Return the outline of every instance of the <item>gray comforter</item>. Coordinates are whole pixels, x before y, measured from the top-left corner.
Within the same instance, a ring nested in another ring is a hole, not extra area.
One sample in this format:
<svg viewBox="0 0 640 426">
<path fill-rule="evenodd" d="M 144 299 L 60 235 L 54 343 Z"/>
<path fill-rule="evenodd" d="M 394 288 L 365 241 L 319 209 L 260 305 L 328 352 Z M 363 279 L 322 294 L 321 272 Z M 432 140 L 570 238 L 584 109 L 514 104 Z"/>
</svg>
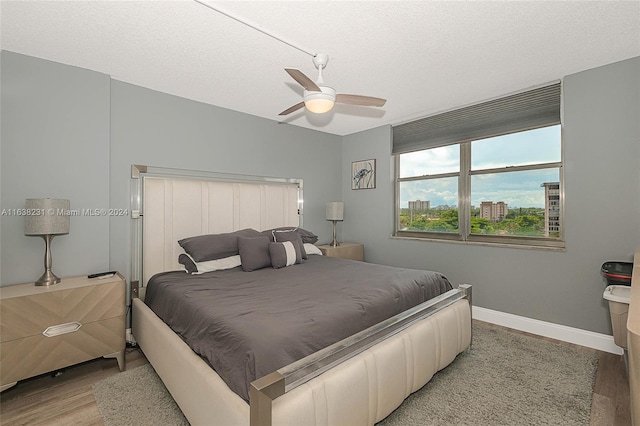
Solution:
<svg viewBox="0 0 640 426">
<path fill-rule="evenodd" d="M 228 270 L 211 272 L 200 275 L 189 275 L 181 271 L 156 274 L 148 283 L 145 302 L 161 318 L 198 354 L 210 364 L 233 391 L 248 402 L 248 386 L 250 382 L 405 310 L 451 289 L 449 281 L 442 275 L 435 272 L 396 268 L 322 256 L 312 255 L 304 263 L 280 269 L 268 268 L 244 273 L 240 267 Z"/>
</svg>

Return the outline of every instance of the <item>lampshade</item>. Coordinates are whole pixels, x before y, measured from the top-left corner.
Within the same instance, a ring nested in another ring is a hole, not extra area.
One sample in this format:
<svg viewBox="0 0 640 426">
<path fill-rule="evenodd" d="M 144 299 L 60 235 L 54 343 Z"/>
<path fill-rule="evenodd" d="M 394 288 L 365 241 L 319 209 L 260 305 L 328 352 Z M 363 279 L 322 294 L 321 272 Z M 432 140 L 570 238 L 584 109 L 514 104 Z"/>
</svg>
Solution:
<svg viewBox="0 0 640 426">
<path fill-rule="evenodd" d="M 326 220 L 332 220 L 343 221 L 343 202 L 328 202 L 326 205 Z"/>
<path fill-rule="evenodd" d="M 46 199 L 26 199 L 25 204 L 26 211 L 33 213 L 25 215 L 25 235 L 53 235 L 68 234 L 70 227 L 70 215 L 68 214 L 70 209 L 70 200 L 56 199 L 44 198 Z"/>
</svg>

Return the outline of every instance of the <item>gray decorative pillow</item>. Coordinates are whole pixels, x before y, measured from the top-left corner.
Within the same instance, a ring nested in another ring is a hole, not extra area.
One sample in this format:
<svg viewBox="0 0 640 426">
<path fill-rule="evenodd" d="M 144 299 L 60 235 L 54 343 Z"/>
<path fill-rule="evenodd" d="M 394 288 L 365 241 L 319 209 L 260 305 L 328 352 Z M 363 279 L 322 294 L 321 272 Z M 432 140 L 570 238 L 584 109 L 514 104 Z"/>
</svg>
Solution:
<svg viewBox="0 0 640 426">
<path fill-rule="evenodd" d="M 275 229 L 272 233 L 275 242 L 296 241 L 298 242 L 301 249 L 302 258 L 306 260 L 308 257 L 304 248 L 303 242 L 300 235 L 296 228 L 289 230 L 284 230 L 280 231 Z"/>
<path fill-rule="evenodd" d="M 275 228 L 263 231 L 261 232 L 265 235 L 273 242 L 273 231 L 285 231 L 296 230 L 300 236 L 303 243 L 314 244 L 318 241 L 318 236 L 313 233 L 313 232 L 306 230 L 302 228 L 294 227 L 278 227 L 280 228 Z"/>
<path fill-rule="evenodd" d="M 303 243 L 314 244 L 318 241 L 319 237 L 312 232 L 304 229 L 302 228 L 297 228 L 297 230 L 300 235 L 302 239 Z"/>
<path fill-rule="evenodd" d="M 178 258 L 178 262 L 184 266 L 187 272 L 187 273 L 192 274 L 199 272 L 198 271 L 197 267 L 192 259 L 187 255 L 183 253 L 181 254 L 180 254 Z"/>
<path fill-rule="evenodd" d="M 229 233 L 204 235 L 186 238 L 178 241 L 180 245 L 191 257 L 196 262 L 201 262 L 211 260 L 224 258 L 239 254 L 237 240 L 238 236 L 243 236 L 254 237 L 263 235 L 259 231 L 249 228 Z"/>
<path fill-rule="evenodd" d="M 241 259 L 241 265 L 244 272 L 249 272 L 271 266 L 271 259 L 269 249 L 270 240 L 267 237 L 262 235 L 258 237 L 247 237 L 241 236 L 237 237 L 239 251 Z"/>
<path fill-rule="evenodd" d="M 269 251 L 271 259 L 271 264 L 273 268 L 277 269 L 301 263 L 303 262 L 300 244 L 296 241 L 286 241 L 284 242 L 269 242 Z"/>
</svg>

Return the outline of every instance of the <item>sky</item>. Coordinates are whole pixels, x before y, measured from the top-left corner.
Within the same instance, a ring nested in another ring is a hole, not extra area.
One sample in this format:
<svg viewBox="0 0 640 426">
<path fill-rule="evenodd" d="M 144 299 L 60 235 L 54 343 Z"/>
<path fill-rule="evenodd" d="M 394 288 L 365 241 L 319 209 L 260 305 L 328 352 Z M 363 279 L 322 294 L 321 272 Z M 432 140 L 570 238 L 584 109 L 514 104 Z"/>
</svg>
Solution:
<svg viewBox="0 0 640 426">
<path fill-rule="evenodd" d="M 472 142 L 471 167 L 473 171 L 486 169 L 561 161 L 561 131 L 559 125 L 481 140 Z M 477 208 L 482 201 L 505 202 L 510 208 L 521 207 L 544 207 L 544 189 L 541 184 L 547 182 L 559 182 L 559 168 L 526 171 L 486 174 L 471 176 L 471 204 Z M 401 155 L 400 162 L 401 177 L 429 175 L 459 171 L 459 145 L 452 145 L 426 151 L 422 151 Z M 451 177 L 418 181 L 402 182 L 400 186 L 400 207 L 407 207 L 409 200 L 430 201 L 432 207 L 444 205 L 456 206 L 458 202 L 457 185 L 457 177 Z"/>
</svg>

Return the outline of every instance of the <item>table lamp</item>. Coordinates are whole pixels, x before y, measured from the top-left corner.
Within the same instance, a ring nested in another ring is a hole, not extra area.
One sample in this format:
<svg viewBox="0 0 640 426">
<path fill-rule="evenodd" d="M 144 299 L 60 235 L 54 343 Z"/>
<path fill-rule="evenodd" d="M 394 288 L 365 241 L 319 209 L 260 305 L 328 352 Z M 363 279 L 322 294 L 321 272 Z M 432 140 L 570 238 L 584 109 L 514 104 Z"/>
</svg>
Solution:
<svg viewBox="0 0 640 426">
<path fill-rule="evenodd" d="M 51 270 L 52 265 L 51 246 L 52 239 L 56 235 L 68 234 L 70 226 L 70 217 L 69 213 L 70 205 L 70 200 L 43 198 L 45 199 L 26 199 L 25 204 L 26 211 L 32 213 L 25 216 L 25 235 L 32 236 L 36 235 L 42 237 L 45 242 L 45 253 L 44 262 L 45 272 L 34 284 L 38 286 L 49 286 L 60 282 L 60 279 Z"/>
<path fill-rule="evenodd" d="M 326 220 L 329 220 L 333 222 L 333 239 L 330 245 L 333 247 L 339 246 L 340 244 L 336 238 L 336 221 L 343 221 L 343 213 L 344 207 L 342 202 L 328 202 L 326 205 Z"/>
</svg>

